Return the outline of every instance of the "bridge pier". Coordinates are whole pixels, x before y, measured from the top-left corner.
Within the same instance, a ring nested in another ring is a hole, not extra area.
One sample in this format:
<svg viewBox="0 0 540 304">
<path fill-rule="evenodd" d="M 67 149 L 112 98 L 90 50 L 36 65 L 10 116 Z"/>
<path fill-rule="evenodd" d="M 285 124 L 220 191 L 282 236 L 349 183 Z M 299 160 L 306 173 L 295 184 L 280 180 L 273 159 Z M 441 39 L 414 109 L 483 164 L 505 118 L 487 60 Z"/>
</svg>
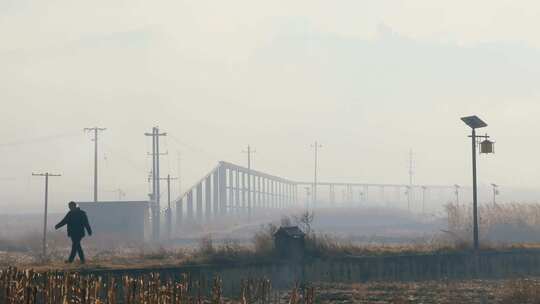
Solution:
<svg viewBox="0 0 540 304">
<path fill-rule="evenodd" d="M 275 199 L 274 192 L 274 181 L 270 180 L 269 181 L 269 203 L 271 208 L 275 208 L 275 202 L 274 197 Z"/>
<path fill-rule="evenodd" d="M 275 208 L 279 208 L 279 183 L 280 182 L 276 181 L 274 183 L 275 190 L 274 188 L 274 200 Z"/>
<path fill-rule="evenodd" d="M 219 214 L 224 215 L 226 214 L 227 202 L 227 189 L 226 171 L 226 167 L 220 165 L 219 170 Z"/>
<path fill-rule="evenodd" d="M 241 172 L 242 191 L 242 209 L 245 214 L 246 208 L 246 174 L 243 172 Z"/>
<path fill-rule="evenodd" d="M 230 168 L 228 168 L 228 177 L 226 183 L 226 191 L 228 195 L 228 203 L 226 206 L 228 214 L 229 213 L 234 213 L 234 207 L 233 209 L 234 199 L 234 193 L 233 174 L 233 170 Z"/>
<path fill-rule="evenodd" d="M 212 175 L 210 175 L 205 178 L 205 217 L 207 221 L 211 221 L 211 208 L 212 210 L 211 201 L 212 200 L 211 185 Z"/>
<path fill-rule="evenodd" d="M 213 214 L 214 217 L 218 214 L 219 210 L 219 169 L 213 172 L 212 176 L 213 182 L 212 181 L 213 193 L 213 210 L 208 212 Z"/>
<path fill-rule="evenodd" d="M 196 213 L 197 219 L 199 222 L 202 221 L 203 216 L 202 209 L 203 205 L 202 198 L 203 200 L 202 182 L 201 182 L 197 185 L 196 190 Z"/>
<path fill-rule="evenodd" d="M 176 231 L 178 231 L 182 223 L 183 219 L 183 198 L 180 198 L 176 203 Z"/>
<path fill-rule="evenodd" d="M 365 188 L 364 194 L 364 198 L 366 202 L 369 200 L 369 186 L 366 185 Z"/>
<path fill-rule="evenodd" d="M 194 219 L 193 216 L 193 189 L 187 193 L 187 218 L 190 222 Z"/>
<path fill-rule="evenodd" d="M 268 205 L 267 204 L 267 185 L 268 179 L 264 178 L 263 177 L 262 184 L 262 205 L 264 209 L 267 209 Z"/>
<path fill-rule="evenodd" d="M 278 181 L 276 181 L 276 192 L 277 208 L 281 208 L 282 206 L 282 202 L 281 197 L 282 199 L 281 192 L 281 183 Z"/>
<path fill-rule="evenodd" d="M 264 184 L 265 178 L 263 177 L 259 177 L 258 182 L 258 191 L 259 209 L 264 209 Z"/>
<path fill-rule="evenodd" d="M 235 190 L 235 204 L 236 210 L 235 208 L 235 213 L 240 214 L 242 210 L 241 211 L 240 202 L 240 172 L 237 168 L 235 171 L 235 186 L 236 186 L 234 190 Z"/>
</svg>

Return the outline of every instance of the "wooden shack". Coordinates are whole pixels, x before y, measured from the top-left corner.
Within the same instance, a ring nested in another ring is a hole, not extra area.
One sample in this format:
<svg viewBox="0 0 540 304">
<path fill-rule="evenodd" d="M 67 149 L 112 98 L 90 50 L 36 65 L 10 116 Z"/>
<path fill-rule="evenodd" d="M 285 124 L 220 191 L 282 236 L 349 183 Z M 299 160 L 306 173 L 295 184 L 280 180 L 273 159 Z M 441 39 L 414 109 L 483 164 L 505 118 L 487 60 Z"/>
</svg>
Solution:
<svg viewBox="0 0 540 304">
<path fill-rule="evenodd" d="M 280 227 L 274 235 L 274 244 L 276 251 L 281 258 L 287 259 L 298 260 L 304 258 L 305 246 L 305 233 L 297 226 L 291 226 L 287 227 Z"/>
</svg>

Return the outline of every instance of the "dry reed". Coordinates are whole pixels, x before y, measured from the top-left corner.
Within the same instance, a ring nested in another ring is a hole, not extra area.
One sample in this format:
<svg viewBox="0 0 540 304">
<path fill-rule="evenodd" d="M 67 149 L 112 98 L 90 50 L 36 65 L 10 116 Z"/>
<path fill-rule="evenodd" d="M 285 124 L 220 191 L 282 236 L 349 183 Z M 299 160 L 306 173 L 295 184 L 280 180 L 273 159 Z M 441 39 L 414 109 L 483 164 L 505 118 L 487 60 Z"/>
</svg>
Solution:
<svg viewBox="0 0 540 304">
<path fill-rule="evenodd" d="M 223 297 L 223 281 L 219 278 L 215 278 L 209 287 L 203 282 L 194 281 L 185 275 L 178 279 L 162 277 L 159 273 L 153 273 L 137 276 L 124 275 L 120 277 L 108 276 L 83 275 L 79 273 L 62 273 L 57 271 L 37 272 L 30 270 L 20 270 L 16 268 L 0 269 L 0 303 L 9 304 L 55 304 L 59 303 L 66 304 L 71 303 L 86 304 L 165 304 L 240 303 L 244 304 L 257 303 L 263 304 L 284 303 L 283 296 L 273 291 L 270 280 L 252 280 L 242 281 L 240 294 L 237 300 L 229 300 Z M 295 287 L 284 302 L 299 304 L 304 303 L 309 304 L 314 302 L 314 289 Z"/>
</svg>

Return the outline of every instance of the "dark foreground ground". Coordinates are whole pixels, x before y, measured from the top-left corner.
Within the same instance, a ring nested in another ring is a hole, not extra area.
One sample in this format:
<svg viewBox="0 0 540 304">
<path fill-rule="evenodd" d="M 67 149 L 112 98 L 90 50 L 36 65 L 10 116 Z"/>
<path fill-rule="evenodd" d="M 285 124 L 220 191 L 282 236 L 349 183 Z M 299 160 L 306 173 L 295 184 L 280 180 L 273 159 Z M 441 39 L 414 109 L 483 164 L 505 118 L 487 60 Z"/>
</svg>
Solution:
<svg viewBox="0 0 540 304">
<path fill-rule="evenodd" d="M 355 303 L 383 304 L 419 303 L 426 304 L 437 303 L 460 304 L 481 303 L 511 304 L 540 303 L 540 281 L 537 277 L 528 279 L 502 280 L 444 281 L 413 283 L 398 283 L 378 282 L 362 284 L 339 284 L 325 283 L 316 285 L 316 303 Z"/>
</svg>

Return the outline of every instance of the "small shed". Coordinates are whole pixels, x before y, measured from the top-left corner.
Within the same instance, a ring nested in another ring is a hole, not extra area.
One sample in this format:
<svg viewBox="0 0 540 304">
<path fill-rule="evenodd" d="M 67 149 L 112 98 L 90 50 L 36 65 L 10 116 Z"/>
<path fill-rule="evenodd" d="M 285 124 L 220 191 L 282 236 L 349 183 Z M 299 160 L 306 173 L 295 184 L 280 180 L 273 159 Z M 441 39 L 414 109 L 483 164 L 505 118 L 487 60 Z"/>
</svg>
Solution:
<svg viewBox="0 0 540 304">
<path fill-rule="evenodd" d="M 305 233 L 297 226 L 291 226 L 287 227 L 280 227 L 274 235 L 274 242 L 275 248 L 280 257 L 290 259 L 298 260 L 304 258 L 305 244 Z"/>
</svg>

